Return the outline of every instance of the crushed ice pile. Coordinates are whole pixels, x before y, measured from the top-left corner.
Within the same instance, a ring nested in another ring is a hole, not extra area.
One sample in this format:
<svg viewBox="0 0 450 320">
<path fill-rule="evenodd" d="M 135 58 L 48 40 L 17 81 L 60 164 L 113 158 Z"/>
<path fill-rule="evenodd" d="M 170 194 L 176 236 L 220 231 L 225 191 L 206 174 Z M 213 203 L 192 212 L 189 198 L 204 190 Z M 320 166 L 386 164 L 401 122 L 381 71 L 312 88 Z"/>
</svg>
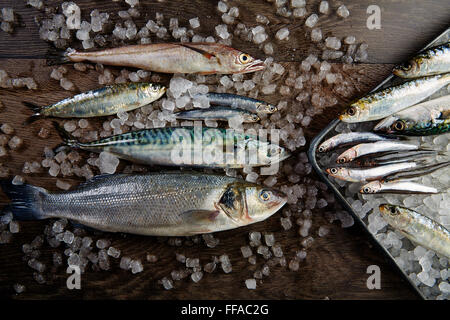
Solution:
<svg viewBox="0 0 450 320">
<path fill-rule="evenodd" d="M 380 204 L 385 203 L 404 206 L 425 215 L 441 224 L 450 230 L 450 168 L 446 167 L 414 180 L 424 185 L 436 187 L 441 193 L 431 195 L 405 194 L 362 194 L 358 192 L 363 183 L 351 183 L 328 176 L 338 187 L 356 214 L 360 218 L 382 246 L 387 249 L 399 266 L 428 299 L 449 299 L 449 287 L 450 265 L 448 259 L 413 243 L 408 239 L 393 229 L 382 217 L 378 208 Z M 434 149 L 444 151 L 450 151 L 450 133 L 434 136 L 410 137 L 411 143 L 418 143 L 423 148 Z M 371 131 L 376 122 L 349 124 L 340 122 L 326 138 L 330 137 L 338 133 L 354 131 Z M 335 165 L 337 156 L 346 148 L 342 148 L 334 152 L 318 156 L 319 164 L 324 168 Z M 443 88 L 426 100 L 430 100 L 449 93 L 449 89 Z M 447 156 L 437 155 L 432 163 L 448 161 Z"/>
<path fill-rule="evenodd" d="M 44 13 L 46 18 L 37 20 L 40 38 L 53 44 L 56 48 L 65 49 L 69 46 L 85 49 L 168 41 L 218 42 L 232 46 L 234 37 L 257 46 L 265 57 L 266 70 L 250 74 L 218 75 L 175 75 L 170 79 L 166 96 L 152 104 L 130 112 L 124 112 L 105 118 L 99 129 L 87 119 L 64 121 L 64 129 L 83 142 L 139 129 L 195 124 L 190 121 L 176 121 L 174 112 L 195 108 L 208 108 L 208 101 L 196 97 L 197 93 L 218 92 L 234 93 L 264 100 L 276 104 L 279 111 L 262 119 L 260 123 L 246 124 L 230 122 L 229 127 L 249 129 L 279 129 L 281 144 L 296 153 L 290 158 L 283 162 L 280 170 L 269 175 L 261 175 L 260 168 L 226 169 L 225 174 L 279 189 L 288 195 L 288 205 L 272 219 L 280 219 L 280 229 L 264 233 L 250 232 L 248 243 L 233 252 L 211 257 L 211 261 L 201 264 L 198 258 L 178 254 L 174 257 L 183 264 L 181 268 L 170 272 L 158 282 L 167 290 L 175 287 L 177 281 L 188 277 L 194 282 L 199 282 L 207 274 L 215 272 L 233 273 L 232 258 L 241 257 L 257 268 L 241 286 L 255 290 L 276 266 L 298 272 L 307 256 L 307 250 L 313 246 L 315 237 L 325 237 L 329 231 L 329 226 L 318 226 L 314 224 L 313 210 L 329 207 L 326 217 L 331 222 L 339 220 L 343 228 L 353 225 L 353 218 L 340 208 L 327 188 L 313 173 L 304 150 L 307 143 L 304 132 L 311 124 L 314 116 L 356 94 L 359 89 L 357 85 L 365 75 L 351 62 L 367 60 L 368 45 L 357 43 L 354 35 L 341 39 L 323 34 L 320 25 L 322 16 L 335 14 L 344 20 L 350 13 L 344 5 L 337 7 L 326 1 L 321 1 L 318 13 L 307 12 L 305 0 L 278 0 L 273 3 L 276 14 L 291 19 L 304 19 L 304 27 L 293 30 L 286 24 L 272 33 L 268 26 L 274 22 L 262 14 L 255 15 L 255 23 L 250 26 L 240 20 L 240 8 L 231 1 L 218 1 L 217 13 L 223 21 L 212 30 L 213 34 L 202 33 L 200 18 L 192 17 L 185 26 L 176 17 L 166 17 L 158 12 L 142 26 L 135 23 L 133 19 L 141 16 L 138 0 L 125 0 L 130 8 L 116 13 L 107 13 L 96 10 L 90 12 L 88 20 L 81 20 L 81 8 L 75 2 L 65 2 L 56 10 L 46 10 L 41 0 L 28 0 L 28 5 Z M 126 248 L 113 247 L 106 235 L 93 235 L 62 220 L 48 222 L 42 235 L 38 235 L 33 242 L 22 247 L 25 258 L 38 283 L 46 283 L 48 277 L 65 264 L 79 266 L 81 270 L 109 270 L 115 266 L 133 273 L 145 272 L 146 264 L 158 263 L 158 256 L 147 254 L 146 258 L 126 256 Z M 72 186 L 64 178 L 69 177 L 88 179 L 99 173 L 132 172 L 146 172 L 148 167 L 127 163 L 106 152 L 95 154 L 73 150 L 55 153 L 50 147 L 44 147 L 42 159 L 31 159 L 23 164 L 22 173 L 15 175 L 15 183 L 25 183 L 27 175 L 46 172 L 55 179 L 57 188 L 68 191 Z M 144 70 L 130 70 L 80 63 L 49 68 L 51 81 L 58 81 L 63 90 L 76 91 L 76 84 L 67 78 L 69 73 L 93 71 L 98 72 L 98 87 L 105 84 L 143 81 L 160 82 L 164 76 Z M 274 61 L 279 46 L 300 32 L 308 33 L 312 45 L 319 49 L 319 54 L 309 54 L 299 63 L 282 64 Z M 24 145 L 22 139 L 14 135 L 14 129 L 6 123 L 0 123 L 0 160 Z M 174 247 L 201 245 L 211 248 L 218 246 L 220 241 L 212 235 L 181 238 L 158 238 L 158 241 Z M 21 226 L 13 220 L 9 212 L 0 219 L 0 243 L 10 243 Z M 285 254 L 281 243 L 276 242 L 276 235 L 287 231 L 299 238 L 299 247 L 295 254 Z M 34 81 L 23 79 L 16 82 L 0 69 L 0 86 L 8 88 L 26 86 L 31 89 L 37 88 Z M 45 244 L 55 249 L 52 262 L 44 262 L 39 250 Z M 40 139 L 47 139 L 50 131 L 42 126 L 37 135 Z M 0 177 L 6 177 L 12 174 L 7 166 L 0 165 Z M 14 284 L 16 293 L 25 292 L 25 287 L 21 284 Z M 205 126 L 218 127 L 216 121 L 205 121 Z"/>
</svg>

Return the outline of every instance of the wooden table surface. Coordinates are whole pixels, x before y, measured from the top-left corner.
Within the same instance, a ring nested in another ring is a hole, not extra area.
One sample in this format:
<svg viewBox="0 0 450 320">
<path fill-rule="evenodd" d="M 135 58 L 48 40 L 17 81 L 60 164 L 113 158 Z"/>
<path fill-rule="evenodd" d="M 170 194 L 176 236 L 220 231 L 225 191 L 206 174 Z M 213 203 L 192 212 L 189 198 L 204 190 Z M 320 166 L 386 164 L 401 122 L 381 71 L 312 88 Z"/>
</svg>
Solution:
<svg viewBox="0 0 450 320">
<path fill-rule="evenodd" d="M 300 246 L 296 228 L 283 232 L 277 215 L 255 225 L 216 234 L 221 243 L 216 248 L 207 248 L 203 245 L 178 248 L 159 243 L 155 238 L 127 235 L 103 234 L 125 255 L 144 260 L 144 271 L 136 275 L 118 268 L 118 262 L 112 262 L 113 271 L 88 272 L 82 276 L 82 290 L 67 290 L 65 283 L 67 276 L 62 269 L 45 285 L 39 285 L 33 279 L 31 270 L 22 259 L 21 244 L 30 242 L 36 234 L 41 234 L 45 223 L 39 222 L 21 223 L 21 232 L 14 236 L 12 244 L 0 245 L 0 296 L 21 299 L 81 298 L 86 299 L 110 298 L 125 299 L 323 299 L 327 297 L 331 299 L 417 299 L 416 294 L 397 272 L 369 242 L 364 230 L 357 225 L 343 230 L 338 223 L 329 224 L 325 217 L 326 208 L 314 211 L 313 219 L 315 243 L 296 273 L 277 266 L 256 290 L 246 290 L 243 280 L 250 278 L 255 268 L 242 259 L 240 249 L 251 230 L 274 232 L 278 242 L 282 244 L 286 256 L 290 258 Z M 429 2 L 415 1 L 376 1 L 382 9 L 380 30 L 367 30 L 366 25 L 368 0 L 345 1 L 351 13 L 347 20 L 338 19 L 334 14 L 321 20 L 320 25 L 324 33 L 340 37 L 351 34 L 369 45 L 369 62 L 353 67 L 364 75 L 362 82 L 356 86 L 355 97 L 367 92 L 389 74 L 393 64 L 401 61 L 422 47 L 446 28 L 450 19 L 450 2 L 443 0 Z M 51 128 L 49 120 L 24 127 L 20 125 L 31 112 L 19 102 L 26 99 L 43 105 L 69 96 L 55 81 L 49 78 L 50 68 L 46 66 L 44 57 L 50 45 L 40 39 L 34 17 L 39 14 L 37 10 L 25 7 L 25 1 L 0 0 L 0 7 L 13 7 L 21 18 L 22 27 L 17 27 L 13 36 L 0 31 L 0 69 L 5 69 L 12 76 L 33 76 L 40 86 L 38 91 L 0 89 L 0 100 L 4 105 L 0 113 L 0 123 L 9 123 L 16 128 L 16 134 L 24 139 L 25 146 L 20 152 L 13 152 L 3 164 L 10 169 L 12 174 L 20 174 L 24 162 L 41 159 L 43 147 L 57 145 L 61 141 L 53 129 L 48 140 L 39 139 L 36 135 L 42 125 Z M 274 58 L 286 65 L 299 63 L 314 49 L 304 35 L 304 20 L 293 21 L 275 15 L 272 4 L 259 0 L 255 1 L 234 1 L 240 9 L 240 17 L 248 25 L 255 25 L 254 18 L 257 12 L 264 12 L 274 23 L 270 25 L 271 33 L 286 25 L 291 31 L 291 40 L 276 47 Z M 135 20 L 139 27 L 157 12 L 163 12 L 166 18 L 177 16 L 183 26 L 191 17 L 200 16 L 201 32 L 211 35 L 214 26 L 221 22 L 216 10 L 216 1 L 197 0 L 149 1 L 141 0 L 140 10 L 146 14 Z M 200 257 L 202 263 L 208 262 L 211 256 L 226 253 L 231 257 L 233 272 L 229 274 L 218 272 L 207 274 L 198 284 L 186 279 L 167 292 L 156 282 L 179 266 L 174 257 L 175 252 L 183 253 L 187 256 Z M 341 105 L 316 116 L 306 133 L 307 145 L 298 151 L 306 151 L 310 140 L 335 117 Z M 77 1 L 85 18 L 95 7 L 101 11 L 114 12 L 126 9 L 127 5 L 104 0 L 100 1 Z M 88 73 L 71 72 L 69 76 L 81 91 L 97 87 L 97 74 L 92 70 Z M 366 286 L 368 265 L 378 265 L 381 269 L 381 290 L 369 290 Z M 25 176 L 28 182 L 55 190 L 55 180 L 46 173 Z M 233 46 L 254 55 L 262 55 L 256 46 L 234 39 Z M 26 285 L 27 292 L 15 296 L 12 286 L 15 282 Z M 317 237 L 317 227 L 328 224 L 331 233 L 324 237 Z M 47 246 L 42 249 L 43 260 L 49 263 L 53 250 Z M 145 262 L 146 252 L 159 256 L 159 261 L 152 264 Z M 308 9 L 317 12 L 318 1 L 308 1 Z M 6 196 L 0 194 L 0 207 L 7 202 Z M 330 1 L 331 7 L 336 8 L 340 1 Z M 57 5 L 60 1 L 45 1 L 46 4 Z M 275 95 L 266 100 L 277 102 Z M 76 183 L 81 180 L 65 179 Z"/>
</svg>

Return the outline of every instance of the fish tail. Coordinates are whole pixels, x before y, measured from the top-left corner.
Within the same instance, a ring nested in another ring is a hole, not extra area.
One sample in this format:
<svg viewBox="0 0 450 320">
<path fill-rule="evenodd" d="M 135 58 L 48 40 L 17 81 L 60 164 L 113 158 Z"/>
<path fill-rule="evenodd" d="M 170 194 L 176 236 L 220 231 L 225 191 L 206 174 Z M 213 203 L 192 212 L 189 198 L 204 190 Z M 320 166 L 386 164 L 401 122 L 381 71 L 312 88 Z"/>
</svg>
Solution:
<svg viewBox="0 0 450 320">
<path fill-rule="evenodd" d="M 39 220 L 47 218 L 40 208 L 41 199 L 48 193 L 45 189 L 27 184 L 18 185 L 14 185 L 11 180 L 0 180 L 0 186 L 3 191 L 12 201 L 6 208 L 6 209 L 11 211 L 16 220 Z"/>
<path fill-rule="evenodd" d="M 69 63 L 71 62 L 67 54 L 74 50 L 70 48 L 69 48 L 65 51 L 58 50 L 54 48 L 52 48 L 47 52 L 46 57 L 48 66 L 64 64 Z"/>
<path fill-rule="evenodd" d="M 68 148 L 68 147 L 79 148 L 80 148 L 80 142 L 62 127 L 58 122 L 54 121 L 53 120 L 53 125 L 62 139 L 63 139 L 64 143 L 57 146 L 53 151 L 58 152 Z"/>
<path fill-rule="evenodd" d="M 36 112 L 31 116 L 29 117 L 25 120 L 24 125 L 27 125 L 32 123 L 44 117 L 41 113 L 42 108 L 39 106 L 33 103 L 25 101 L 22 101 L 22 105 L 23 104 L 34 112 Z"/>
</svg>

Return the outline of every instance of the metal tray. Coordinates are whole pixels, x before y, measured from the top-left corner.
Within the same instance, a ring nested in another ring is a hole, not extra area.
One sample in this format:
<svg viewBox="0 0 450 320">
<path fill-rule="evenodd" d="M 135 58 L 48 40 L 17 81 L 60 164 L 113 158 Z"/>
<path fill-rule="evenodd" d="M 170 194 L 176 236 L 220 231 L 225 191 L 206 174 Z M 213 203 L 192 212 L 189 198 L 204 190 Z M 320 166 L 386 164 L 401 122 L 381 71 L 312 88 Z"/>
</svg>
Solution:
<svg viewBox="0 0 450 320">
<path fill-rule="evenodd" d="M 316 156 L 316 151 L 318 146 L 331 131 L 341 122 L 339 119 L 335 119 L 316 136 L 311 142 L 308 152 L 308 157 L 311 164 L 315 171 L 324 182 L 334 193 L 336 198 L 343 208 L 351 214 L 355 221 L 363 227 L 371 242 L 380 250 L 391 265 L 399 272 L 406 282 L 408 282 L 417 295 L 422 299 L 426 299 L 422 292 L 420 290 L 411 280 L 405 272 L 398 266 L 390 252 L 382 245 L 378 241 L 368 229 L 366 225 L 353 209 L 350 204 L 338 189 L 336 185 L 330 180 L 319 165 Z M 450 28 L 448 28 L 425 47 L 422 50 L 433 46 L 441 42 L 446 38 L 448 40 L 450 37 Z M 370 92 L 374 92 L 385 87 L 395 84 L 395 76 L 392 74 L 388 77 Z"/>
</svg>

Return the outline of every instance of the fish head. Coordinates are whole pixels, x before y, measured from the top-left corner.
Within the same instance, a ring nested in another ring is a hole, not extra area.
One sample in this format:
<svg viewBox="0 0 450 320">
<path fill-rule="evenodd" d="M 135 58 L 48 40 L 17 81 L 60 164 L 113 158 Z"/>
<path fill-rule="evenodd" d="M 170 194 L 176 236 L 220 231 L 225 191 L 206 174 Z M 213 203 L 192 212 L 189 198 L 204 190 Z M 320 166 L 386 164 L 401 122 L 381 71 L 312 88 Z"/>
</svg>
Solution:
<svg viewBox="0 0 450 320">
<path fill-rule="evenodd" d="M 414 60 L 410 60 L 410 61 L 404 63 L 400 65 L 393 68 L 393 73 L 397 76 L 403 78 L 410 78 L 411 76 L 416 74 L 419 70 L 418 66 L 420 65 L 420 61 L 418 64 L 418 61 Z"/>
<path fill-rule="evenodd" d="M 344 122 L 351 123 L 359 122 L 364 121 L 365 118 L 367 118 L 369 111 L 364 100 L 361 99 L 351 104 L 346 110 L 346 111 L 339 116 L 339 119 Z"/>
<path fill-rule="evenodd" d="M 317 150 L 319 153 L 323 153 L 328 151 L 334 147 L 334 144 L 333 144 L 331 139 L 328 139 L 318 146 Z"/>
<path fill-rule="evenodd" d="M 336 163 L 347 163 L 352 161 L 356 158 L 357 154 L 357 152 L 354 147 L 344 151 L 341 155 L 340 154 L 336 160 Z"/>
<path fill-rule="evenodd" d="M 373 130 L 376 131 L 388 132 L 389 131 L 392 124 L 398 120 L 398 119 L 396 116 L 392 115 L 385 118 L 376 124 L 376 125 Z"/>
<path fill-rule="evenodd" d="M 245 187 L 245 196 L 247 211 L 247 216 L 252 222 L 256 222 L 261 221 L 266 219 L 278 211 L 282 207 L 286 204 L 287 200 L 287 196 L 281 192 L 273 189 L 258 185 L 253 185 Z"/>
<path fill-rule="evenodd" d="M 146 83 L 143 88 L 142 90 L 146 92 L 148 96 L 153 96 L 157 99 L 159 99 L 166 91 L 166 87 L 159 84 L 151 83 Z"/>
<path fill-rule="evenodd" d="M 381 216 L 392 226 L 401 229 L 405 227 L 410 224 L 409 214 L 410 210 L 406 208 L 400 206 L 388 204 L 380 204 L 379 209 Z"/>
<path fill-rule="evenodd" d="M 381 182 L 379 181 L 373 181 L 369 183 L 368 183 L 361 187 L 362 188 L 358 191 L 362 194 L 371 194 L 378 193 L 381 189 Z"/>
<path fill-rule="evenodd" d="M 278 163 L 290 157 L 291 153 L 283 147 L 280 146 L 276 144 L 272 144 L 264 145 L 261 144 L 259 149 L 258 147 L 258 157 L 261 162 L 267 164 L 273 164 Z"/>
<path fill-rule="evenodd" d="M 230 47 L 224 46 L 223 45 L 222 50 L 220 50 L 215 54 L 219 61 L 221 65 L 224 65 L 233 70 L 232 74 L 233 73 L 247 73 L 259 71 L 264 70 L 266 66 L 262 60 L 257 59 L 253 57 L 248 54 Z"/>
<path fill-rule="evenodd" d="M 252 113 L 245 113 L 243 116 L 244 123 L 245 122 L 250 123 L 254 123 L 260 121 L 260 117 L 256 114 Z"/>
<path fill-rule="evenodd" d="M 269 114 L 275 113 L 278 109 L 276 106 L 269 103 L 263 102 L 257 102 L 256 104 L 256 108 L 258 112 Z"/>
<path fill-rule="evenodd" d="M 336 178 L 343 180 L 348 180 L 348 175 L 349 177 L 348 170 L 348 169 L 344 167 L 330 167 L 332 168 L 327 168 L 326 171 L 328 174 Z"/>
</svg>

